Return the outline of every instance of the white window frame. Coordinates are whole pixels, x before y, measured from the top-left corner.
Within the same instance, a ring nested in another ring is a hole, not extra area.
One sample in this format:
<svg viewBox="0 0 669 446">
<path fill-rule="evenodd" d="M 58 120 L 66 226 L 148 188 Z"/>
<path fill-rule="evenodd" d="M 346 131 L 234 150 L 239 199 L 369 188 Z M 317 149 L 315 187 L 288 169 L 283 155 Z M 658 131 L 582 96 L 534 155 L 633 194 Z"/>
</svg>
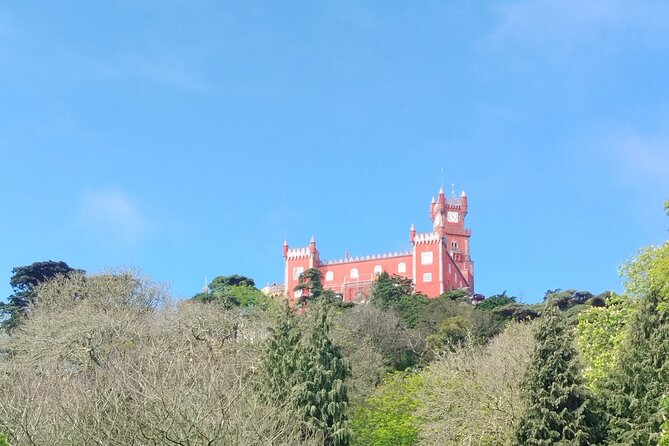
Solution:
<svg viewBox="0 0 669 446">
<path fill-rule="evenodd" d="M 302 290 L 300 289 L 294 291 L 294 297 L 298 298 L 302 297 Z"/>
<path fill-rule="evenodd" d="M 421 265 L 429 265 L 433 264 L 433 253 L 432 251 L 428 251 L 426 252 L 422 252 L 421 255 Z"/>
<path fill-rule="evenodd" d="M 423 282 L 426 283 L 431 282 L 432 280 L 432 273 L 430 272 L 428 272 L 423 274 Z"/>
<path fill-rule="evenodd" d="M 357 268 L 352 268 L 350 272 L 350 278 L 359 278 L 359 272 Z"/>
<path fill-rule="evenodd" d="M 406 263 L 404 262 L 400 262 L 398 265 L 397 269 L 398 273 L 406 273 Z"/>
<path fill-rule="evenodd" d="M 304 267 L 300 266 L 298 267 L 293 267 L 293 280 L 298 280 L 301 273 L 302 274 L 304 271 Z"/>
<path fill-rule="evenodd" d="M 376 275 L 380 275 L 383 271 L 383 267 L 380 265 L 376 265 L 374 268 L 374 274 Z"/>
<path fill-rule="evenodd" d="M 328 271 L 325 276 L 325 280 L 328 281 L 333 281 L 334 279 L 334 275 L 333 271 Z"/>
</svg>

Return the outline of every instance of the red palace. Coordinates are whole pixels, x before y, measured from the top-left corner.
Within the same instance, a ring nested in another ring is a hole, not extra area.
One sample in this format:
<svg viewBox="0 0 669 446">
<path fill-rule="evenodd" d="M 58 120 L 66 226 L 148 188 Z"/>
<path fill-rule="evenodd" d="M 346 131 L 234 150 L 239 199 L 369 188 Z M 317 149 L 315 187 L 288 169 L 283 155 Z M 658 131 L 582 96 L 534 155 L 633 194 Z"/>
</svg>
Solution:
<svg viewBox="0 0 669 446">
<path fill-rule="evenodd" d="M 464 190 L 459 198 L 452 192 L 450 197 L 446 197 L 442 188 L 439 192 L 437 201 L 433 197 L 430 206 L 430 215 L 433 231 L 418 234 L 412 224 L 409 234 L 411 247 L 408 251 L 323 261 L 312 236 L 309 246 L 305 247 L 291 248 L 285 240 L 283 247 L 283 256 L 285 260 L 285 291 L 292 305 L 301 295 L 301 291 L 294 291 L 301 273 L 310 268 L 317 268 L 321 271 L 323 287 L 341 295 L 344 301 L 355 301 L 364 300 L 376 276 L 383 271 L 411 279 L 417 292 L 421 292 L 429 297 L 436 297 L 449 290 L 460 288 L 468 288 L 473 294 L 474 288 L 473 263 L 470 257 L 470 242 L 471 230 L 465 228 L 465 219 L 468 209 L 467 197 Z"/>
</svg>

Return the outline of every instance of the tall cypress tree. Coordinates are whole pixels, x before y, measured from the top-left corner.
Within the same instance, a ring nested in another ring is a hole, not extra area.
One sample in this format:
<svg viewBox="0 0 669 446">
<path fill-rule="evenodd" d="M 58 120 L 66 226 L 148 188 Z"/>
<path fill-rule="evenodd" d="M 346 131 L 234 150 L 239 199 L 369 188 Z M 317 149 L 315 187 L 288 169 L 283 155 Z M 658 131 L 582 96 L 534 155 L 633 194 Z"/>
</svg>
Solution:
<svg viewBox="0 0 669 446">
<path fill-rule="evenodd" d="M 599 440 L 600 424 L 589 392 L 583 383 L 580 364 L 573 334 L 567 325 L 564 317 L 553 302 L 548 301 L 535 335 L 537 345 L 525 379 L 527 406 L 516 431 L 516 443 L 523 446 L 588 445 L 594 444 Z"/>
<path fill-rule="evenodd" d="M 312 429 L 323 433 L 326 446 L 348 446 L 350 442 L 351 432 L 348 421 L 348 398 L 345 380 L 350 374 L 350 370 L 343 358 L 338 347 L 334 344 L 329 334 L 330 328 L 329 304 L 325 301 L 322 307 L 318 309 L 315 315 L 315 324 L 311 337 L 300 353 L 296 399 L 296 406 L 308 429 Z"/>
<path fill-rule="evenodd" d="M 293 403 L 292 389 L 297 383 L 297 376 L 301 334 L 298 328 L 295 313 L 286 303 L 274 328 L 265 352 L 261 368 L 261 388 L 266 400 L 276 405 L 289 405 Z"/>
<path fill-rule="evenodd" d="M 661 435 L 663 418 L 662 399 L 669 391 L 669 314 L 660 307 L 662 300 L 658 291 L 652 291 L 638 301 L 638 310 L 633 319 L 629 328 L 628 337 L 623 344 L 618 363 L 604 386 L 603 395 L 609 415 L 608 445 L 638 446 L 657 445 Z"/>
</svg>

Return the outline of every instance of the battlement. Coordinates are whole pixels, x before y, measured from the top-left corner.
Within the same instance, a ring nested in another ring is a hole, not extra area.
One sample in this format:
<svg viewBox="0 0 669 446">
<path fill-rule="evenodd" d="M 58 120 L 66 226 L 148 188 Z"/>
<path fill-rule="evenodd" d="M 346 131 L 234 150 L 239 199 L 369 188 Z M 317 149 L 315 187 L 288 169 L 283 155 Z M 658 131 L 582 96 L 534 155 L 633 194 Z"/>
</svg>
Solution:
<svg viewBox="0 0 669 446">
<path fill-rule="evenodd" d="M 309 247 L 300 247 L 296 248 L 289 248 L 287 251 L 286 258 L 289 259 L 299 259 L 308 258 L 310 254 L 310 252 Z"/>
<path fill-rule="evenodd" d="M 416 244 L 434 243 L 440 240 L 440 235 L 436 232 L 427 232 L 425 233 L 418 233 L 415 235 L 414 242 Z"/>
<path fill-rule="evenodd" d="M 381 259 L 386 259 L 398 257 L 412 256 L 412 251 L 403 251 L 401 252 L 397 252 L 387 253 L 376 255 L 372 255 L 356 257 L 351 257 L 343 259 L 328 260 L 321 262 L 321 265 L 332 265 L 349 263 L 354 262 L 359 262 L 376 260 Z"/>
</svg>

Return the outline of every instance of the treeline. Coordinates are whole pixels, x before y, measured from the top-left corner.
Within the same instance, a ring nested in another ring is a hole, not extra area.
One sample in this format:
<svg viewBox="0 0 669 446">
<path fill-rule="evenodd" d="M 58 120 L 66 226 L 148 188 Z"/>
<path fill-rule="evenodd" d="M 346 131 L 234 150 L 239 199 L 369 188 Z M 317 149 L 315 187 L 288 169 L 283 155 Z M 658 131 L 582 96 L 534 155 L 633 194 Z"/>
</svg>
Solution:
<svg viewBox="0 0 669 446">
<path fill-rule="evenodd" d="M 40 262 L 13 270 L 14 293 L 3 307 L 5 334 L 0 337 L 0 444 L 23 445 L 129 445 L 396 445 L 669 445 L 666 418 L 669 405 L 669 247 L 668 243 L 641 251 L 622 268 L 627 281 L 624 295 L 573 290 L 549 290 L 540 304 L 527 305 L 504 292 L 481 301 L 458 289 L 431 300 L 415 292 L 407 279 L 382 273 L 363 302 L 349 305 L 324 288 L 317 270 L 305 270 L 298 286 L 302 293 L 298 308 L 289 308 L 284 300 L 265 297 L 250 278 L 238 275 L 216 277 L 206 290 L 185 301 L 173 301 L 162 286 L 130 270 L 91 275 L 60 262 Z"/>
</svg>

